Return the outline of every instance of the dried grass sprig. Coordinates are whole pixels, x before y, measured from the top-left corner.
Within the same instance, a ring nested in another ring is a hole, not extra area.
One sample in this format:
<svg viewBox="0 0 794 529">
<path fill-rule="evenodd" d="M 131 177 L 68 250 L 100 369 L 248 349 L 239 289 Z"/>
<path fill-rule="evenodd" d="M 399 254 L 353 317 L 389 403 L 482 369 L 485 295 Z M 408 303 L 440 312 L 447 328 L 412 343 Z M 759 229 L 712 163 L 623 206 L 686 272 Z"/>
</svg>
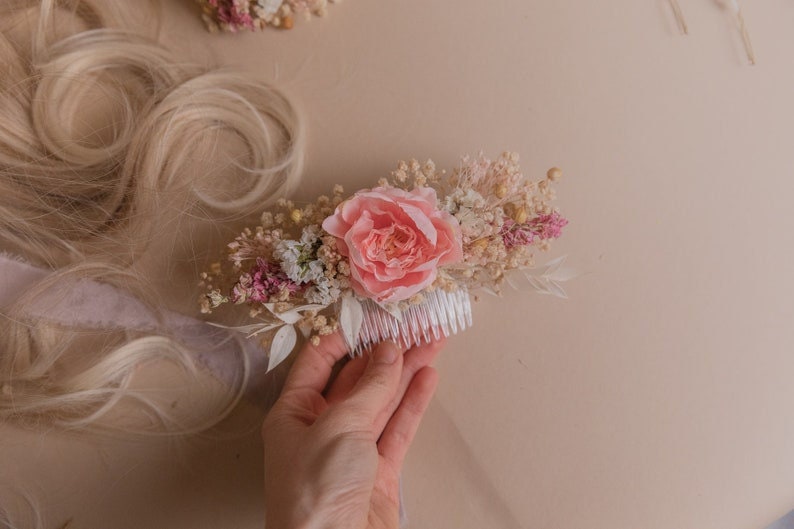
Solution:
<svg viewBox="0 0 794 529">
<path fill-rule="evenodd" d="M 688 27 L 682 11 L 680 6 L 678 0 L 669 0 L 669 2 L 679 27 L 683 35 L 688 35 Z"/>
<path fill-rule="evenodd" d="M 749 63 L 752 65 L 756 65 L 756 59 L 746 22 L 744 18 L 742 10 L 737 0 L 718 0 L 719 3 L 725 8 L 729 10 L 734 17 L 738 26 Z"/>
</svg>

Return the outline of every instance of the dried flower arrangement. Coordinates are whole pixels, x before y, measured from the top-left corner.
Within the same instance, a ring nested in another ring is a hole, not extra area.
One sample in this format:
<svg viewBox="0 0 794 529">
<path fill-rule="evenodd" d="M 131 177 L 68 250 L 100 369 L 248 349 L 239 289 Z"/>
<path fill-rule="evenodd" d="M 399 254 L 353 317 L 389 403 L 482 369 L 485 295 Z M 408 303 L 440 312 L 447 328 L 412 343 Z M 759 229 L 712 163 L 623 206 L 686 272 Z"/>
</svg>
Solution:
<svg viewBox="0 0 794 529">
<path fill-rule="evenodd" d="M 566 297 L 559 283 L 571 277 L 559 258 L 539 269 L 534 268 L 534 250 L 546 251 L 568 222 L 551 203 L 556 197 L 552 184 L 562 176 L 559 168 L 551 168 L 544 179 L 530 182 L 521 175 L 516 153 L 505 153 L 495 160 L 479 157 L 464 157 L 459 167 L 450 173 L 438 170 L 433 162 L 400 162 L 389 178 L 381 178 L 375 187 L 345 197 L 343 187 L 336 185 L 331 196 L 321 196 L 312 203 L 300 207 L 290 200 L 280 199 L 275 210 L 263 213 L 258 227 L 244 230 L 228 247 L 228 260 L 213 264 L 209 272 L 202 273 L 202 311 L 208 313 L 224 304 L 247 305 L 256 323 L 236 328 L 252 337 L 276 330 L 271 342 L 269 369 L 287 357 L 297 341 L 297 329 L 314 342 L 340 328 L 352 352 L 357 352 L 382 339 L 400 340 L 409 345 L 454 332 L 471 324 L 469 292 L 483 291 L 498 293 L 504 282 L 517 286 L 516 277 L 538 292 Z"/>
<path fill-rule="evenodd" d="M 254 30 L 269 27 L 284 29 L 291 29 L 294 25 L 295 16 L 300 16 L 307 20 L 314 16 L 326 16 L 328 3 L 336 3 L 339 0 L 196 0 L 202 7 L 204 21 L 211 32 L 223 31 L 230 32 L 237 32 L 241 30 Z"/>
</svg>

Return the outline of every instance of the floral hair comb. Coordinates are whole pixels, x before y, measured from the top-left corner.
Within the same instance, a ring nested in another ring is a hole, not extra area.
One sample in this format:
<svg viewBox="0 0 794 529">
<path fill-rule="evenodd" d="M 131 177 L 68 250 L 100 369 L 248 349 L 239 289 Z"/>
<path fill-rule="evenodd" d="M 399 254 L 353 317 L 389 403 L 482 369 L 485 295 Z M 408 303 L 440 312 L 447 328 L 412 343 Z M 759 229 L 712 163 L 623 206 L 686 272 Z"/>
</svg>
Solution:
<svg viewBox="0 0 794 529">
<path fill-rule="evenodd" d="M 568 221 L 550 204 L 556 197 L 551 184 L 562 176 L 559 168 L 551 168 L 544 179 L 534 182 L 521 176 L 516 153 L 505 153 L 495 160 L 464 157 L 459 167 L 450 173 L 437 170 L 433 162 L 401 162 L 389 179 L 380 179 L 377 186 L 346 197 L 340 185 L 334 187 L 332 196 L 321 196 L 313 203 L 300 207 L 290 200 L 280 199 L 275 210 L 262 213 L 260 226 L 244 230 L 228 247 L 228 260 L 214 264 L 202 276 L 202 311 L 207 313 L 224 304 L 248 305 L 254 323 L 236 328 L 252 337 L 275 331 L 271 342 L 269 370 L 282 361 L 293 350 L 299 330 L 316 344 L 322 336 L 341 329 L 352 354 L 358 354 L 379 341 L 390 340 L 410 346 L 455 333 L 472 325 L 471 295 L 479 291 L 498 293 L 505 282 L 518 287 L 517 277 L 537 292 L 566 297 L 560 283 L 572 275 L 561 268 L 564 258 L 559 258 L 540 268 L 534 268 L 534 250 L 547 251 L 552 240 L 558 238 Z"/>
<path fill-rule="evenodd" d="M 334 3 L 338 0 L 195 0 L 201 5 L 203 12 L 203 18 L 208 28 L 212 32 L 222 31 L 235 32 L 242 30 L 249 30 L 264 29 L 269 26 L 274 28 L 287 29 L 292 29 L 295 16 L 301 16 L 307 20 L 314 16 L 326 16 L 328 3 Z"/>
</svg>

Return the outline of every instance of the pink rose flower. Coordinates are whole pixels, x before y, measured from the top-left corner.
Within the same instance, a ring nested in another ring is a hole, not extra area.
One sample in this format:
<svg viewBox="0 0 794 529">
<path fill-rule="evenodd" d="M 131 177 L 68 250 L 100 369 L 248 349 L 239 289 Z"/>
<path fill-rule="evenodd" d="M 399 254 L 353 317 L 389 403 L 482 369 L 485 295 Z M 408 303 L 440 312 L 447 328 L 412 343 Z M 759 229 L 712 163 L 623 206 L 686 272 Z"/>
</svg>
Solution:
<svg viewBox="0 0 794 529">
<path fill-rule="evenodd" d="M 323 222 L 323 229 L 337 238 L 338 251 L 349 259 L 352 287 L 358 295 L 382 301 L 393 302 L 407 299 L 431 284 L 436 279 L 438 266 L 459 262 L 463 258 L 461 230 L 457 220 L 450 214 L 437 208 L 436 190 L 427 187 L 417 188 L 410 192 L 396 188 L 380 187 L 370 190 L 361 191 L 337 207 L 335 213 Z"/>
<path fill-rule="evenodd" d="M 538 238 L 541 240 L 547 240 L 559 238 L 562 234 L 562 228 L 568 224 L 568 220 L 564 218 L 556 212 L 540 216 L 524 224 L 519 224 L 509 218 L 505 220 L 500 232 L 505 246 L 509 250 L 517 246 L 523 246 L 531 244 Z"/>
<path fill-rule="evenodd" d="M 237 304 L 249 301 L 264 303 L 270 302 L 270 297 L 279 294 L 285 290 L 291 294 L 297 292 L 300 288 L 297 284 L 288 278 L 278 265 L 257 257 L 256 263 L 249 273 L 242 274 L 237 282 L 233 287 L 231 297 L 232 301 Z"/>
</svg>

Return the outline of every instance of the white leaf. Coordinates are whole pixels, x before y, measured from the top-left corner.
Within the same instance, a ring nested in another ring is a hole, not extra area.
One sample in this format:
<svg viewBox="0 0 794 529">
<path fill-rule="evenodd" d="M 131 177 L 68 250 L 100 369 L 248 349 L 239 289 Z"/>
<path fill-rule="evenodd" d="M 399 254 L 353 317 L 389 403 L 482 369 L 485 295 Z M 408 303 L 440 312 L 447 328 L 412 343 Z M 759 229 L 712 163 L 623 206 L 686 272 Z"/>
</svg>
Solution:
<svg viewBox="0 0 794 529">
<path fill-rule="evenodd" d="M 547 286 L 549 294 L 564 299 L 568 298 L 567 294 L 563 288 L 563 287 L 554 281 L 547 281 Z"/>
<path fill-rule="evenodd" d="M 519 290 L 520 288 L 519 284 L 516 282 L 514 278 L 516 274 L 511 270 L 512 271 L 510 271 L 504 275 L 505 280 L 511 288 L 516 289 L 514 290 Z"/>
<path fill-rule="evenodd" d="M 274 337 L 270 349 L 268 365 L 268 372 L 274 368 L 289 356 L 297 341 L 297 335 L 293 326 L 289 325 L 284 325 L 279 330 Z"/>
<path fill-rule="evenodd" d="M 580 276 L 581 275 L 579 271 L 571 267 L 563 267 L 558 269 L 552 274 L 547 275 L 548 278 L 558 282 L 565 282 Z"/>
<path fill-rule="evenodd" d="M 263 305 L 276 317 L 285 323 L 293 325 L 300 321 L 303 317 L 302 312 L 310 310 L 320 310 L 325 308 L 329 305 L 315 304 L 308 304 L 299 306 L 284 312 L 275 312 L 275 303 L 267 303 Z"/>
<path fill-rule="evenodd" d="M 565 261 L 568 256 L 561 256 L 545 264 L 541 273 L 536 275 L 548 276 L 553 275 Z"/>
<path fill-rule="evenodd" d="M 531 287 L 537 291 L 541 292 L 545 292 L 546 288 L 542 279 L 534 277 L 528 274 L 524 274 Z"/>
<path fill-rule="evenodd" d="M 309 339 L 313 330 L 311 325 L 308 325 L 304 323 L 305 324 L 301 324 L 297 325 L 298 329 L 301 333 L 304 338 L 305 339 Z"/>
<path fill-rule="evenodd" d="M 339 323 L 343 333 L 346 342 L 350 350 L 354 349 L 357 343 L 357 339 L 362 325 L 364 316 L 361 304 L 353 295 L 347 295 L 342 298 L 339 319 Z"/>
<path fill-rule="evenodd" d="M 480 288 L 486 293 L 495 296 L 501 296 L 499 295 L 501 294 L 491 287 L 486 285 L 484 285 Z"/>
<path fill-rule="evenodd" d="M 263 305 L 276 317 L 285 323 L 291 325 L 293 325 L 302 319 L 302 317 L 297 310 L 293 309 L 288 311 L 280 312 L 275 312 L 275 303 L 267 303 Z"/>
<path fill-rule="evenodd" d="M 249 339 L 260 334 L 271 330 L 284 325 L 283 323 L 277 323 L 273 324 L 263 325 L 260 328 L 255 330 L 247 335 Z"/>
<path fill-rule="evenodd" d="M 279 322 L 274 324 L 270 323 L 260 323 L 241 326 L 232 327 L 211 322 L 206 322 L 210 325 L 216 327 L 247 334 L 249 338 L 255 335 L 268 330 L 271 330 L 284 324 Z"/>
<path fill-rule="evenodd" d="M 278 315 L 279 318 L 286 323 L 292 325 L 298 322 L 303 319 L 303 316 L 297 311 L 293 309 L 293 310 L 283 312 Z"/>
<path fill-rule="evenodd" d="M 330 304 L 304 304 L 306 305 L 301 305 L 294 308 L 293 310 L 303 312 L 303 311 L 314 310 L 319 311 L 328 307 Z"/>
<path fill-rule="evenodd" d="M 237 331 L 243 333 L 250 332 L 259 328 L 261 324 L 253 324 L 242 326 L 232 327 L 212 322 L 207 322 L 208 325 L 215 327 L 220 328 Z"/>
</svg>

